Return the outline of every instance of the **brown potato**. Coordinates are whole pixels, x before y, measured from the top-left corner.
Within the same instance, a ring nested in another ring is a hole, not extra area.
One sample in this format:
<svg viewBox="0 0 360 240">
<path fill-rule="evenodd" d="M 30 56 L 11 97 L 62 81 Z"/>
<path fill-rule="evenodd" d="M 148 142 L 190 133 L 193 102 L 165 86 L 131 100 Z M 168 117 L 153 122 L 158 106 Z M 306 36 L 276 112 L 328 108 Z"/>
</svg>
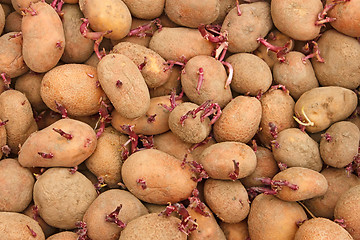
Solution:
<svg viewBox="0 0 360 240">
<path fill-rule="evenodd" d="M 266 2 L 254 2 L 256 3 L 245 4 L 241 4 L 239 7 L 241 12 L 241 16 L 238 16 L 237 7 L 233 8 L 227 15 L 224 20 L 222 24 L 221 32 L 228 31 L 228 39 L 229 45 L 228 50 L 233 53 L 244 52 L 251 52 L 258 48 L 260 44 L 256 41 L 260 37 L 265 37 L 271 29 L 273 25 L 271 20 L 270 9 L 270 4 Z"/>
<path fill-rule="evenodd" d="M 219 119 L 215 123 L 213 129 L 216 141 L 218 142 L 229 141 L 236 141 L 246 143 L 251 140 L 258 130 L 261 119 L 262 113 L 260 101 L 253 97 L 239 96 L 235 98 L 223 109 L 222 114 Z"/>
<path fill-rule="evenodd" d="M 23 46 L 23 57 L 26 64 L 29 68 L 35 72 L 46 72 L 55 67 L 64 52 L 65 44 L 65 38 L 61 20 L 57 12 L 47 3 L 41 1 L 31 5 L 32 9 L 38 13 L 34 17 L 30 12 L 23 16 L 21 30 L 22 28 Z"/>
<path fill-rule="evenodd" d="M 136 1 L 132 0 L 123 0 L 123 1 L 127 6 L 131 12 L 132 16 L 142 19 L 153 19 L 159 17 L 162 13 L 164 9 L 165 1 L 166 0 L 140 0 Z"/>
<path fill-rule="evenodd" d="M 191 179 L 194 174 L 192 172 L 188 166 L 181 168 L 181 161 L 172 156 L 155 149 L 145 149 L 130 155 L 129 158 L 123 164 L 121 172 L 124 183 L 131 193 L 132 193 L 138 198 L 146 202 L 157 204 L 166 204 L 169 202 L 174 203 L 188 198 L 193 190 L 196 186 L 196 182 Z M 145 184 L 140 184 L 142 180 Z"/>
<path fill-rule="evenodd" d="M 105 97 L 103 90 L 99 87 L 97 82 L 99 78 L 97 73 L 96 68 L 83 64 L 64 64 L 56 67 L 44 75 L 41 85 L 41 97 L 46 105 L 53 111 L 59 112 L 56 105 L 55 101 L 65 107 L 69 115 L 78 116 L 89 116 L 98 112 L 101 105 L 101 99 Z"/>
<path fill-rule="evenodd" d="M 246 220 L 245 220 L 238 223 L 228 223 L 222 222 L 221 221 L 220 226 L 223 231 L 225 235 L 227 240 L 243 240 L 249 238 L 248 225 Z"/>
<path fill-rule="evenodd" d="M 53 235 L 46 239 L 47 240 L 77 240 L 78 238 L 78 234 L 77 234 L 73 232 L 67 231 L 63 231 L 65 232 L 61 232 Z"/>
<path fill-rule="evenodd" d="M 21 14 L 21 9 L 27 8 L 34 3 L 41 1 L 39 0 L 10 0 L 14 9 L 20 14 Z"/>
<path fill-rule="evenodd" d="M 22 14 L 21 16 L 18 12 L 14 11 L 15 12 L 11 12 L 6 18 L 4 29 L 4 32 L 20 32 L 21 30 Z"/>
<path fill-rule="evenodd" d="M 143 215 L 148 214 L 148 212 L 144 205 L 138 200 L 135 196 L 128 192 L 123 190 L 113 189 L 100 194 L 92 203 L 86 211 L 83 220 L 87 225 L 87 233 L 89 238 L 93 240 L 118 240 L 120 233 L 123 229 L 119 227 L 116 223 L 106 222 L 106 216 L 110 214 L 117 209 L 117 207 L 121 206 L 117 219 L 121 220 L 124 224 L 128 224 L 131 221 Z"/>
<path fill-rule="evenodd" d="M 96 190 L 91 182 L 82 174 L 78 172 L 71 174 L 67 168 L 51 168 L 47 170 L 39 177 L 34 186 L 34 202 L 38 207 L 40 216 L 51 226 L 64 229 L 71 229 L 75 228 L 75 223 L 82 220 L 86 210 L 97 196 Z"/>
<path fill-rule="evenodd" d="M 359 2 L 355 1 L 351 2 L 347 1 L 345 2 L 340 2 L 340 4 L 335 4 L 335 6 L 328 12 L 328 16 L 331 18 L 335 18 L 337 20 L 330 23 L 333 28 L 342 33 L 352 37 L 360 37 L 360 29 L 359 25 L 360 19 L 358 13 L 360 6 Z M 331 0 L 327 0 L 325 4 L 331 4 L 335 2 L 336 1 Z"/>
<path fill-rule="evenodd" d="M 6 17 L 4 9 L 1 5 L 0 8 L 0 34 L 2 34 L 4 29 Z"/>
<path fill-rule="evenodd" d="M 236 7 L 236 2 L 235 2 L 232 0 L 219 0 L 219 14 L 216 20 L 212 22 L 215 24 L 222 24 L 227 14 L 235 7 Z M 240 4 L 244 3 L 244 0 L 240 0 L 239 3 Z"/>
<path fill-rule="evenodd" d="M 118 113 L 127 118 L 136 118 L 145 115 L 150 105 L 150 98 L 149 91 L 143 77 L 138 68 L 129 58 L 121 54 L 108 54 L 100 61 L 97 67 L 97 70 L 99 81 L 106 94 L 114 106 L 114 107 Z"/>
<path fill-rule="evenodd" d="M 168 71 L 170 71 L 170 75 L 167 81 L 162 85 L 156 88 L 149 89 L 150 95 L 151 98 L 168 95 L 175 89 L 176 94 L 180 94 L 181 90 L 181 86 L 180 75 L 181 71 L 180 67 L 176 66 L 175 66 Z"/>
<path fill-rule="evenodd" d="M 38 214 L 36 207 L 32 202 L 23 213 L 24 214 L 36 220 L 42 229 L 46 238 L 53 234 L 57 232 L 57 229 L 48 225 Z"/>
<path fill-rule="evenodd" d="M 1 147 L 0 155 L 0 159 L 1 159 L 4 153 L 5 148 L 9 147 L 6 145 L 7 141 L 6 129 L 5 125 L 2 126 L 0 126 L 0 149 Z M 0 118 L 0 122 L 4 122 L 1 120 Z M 7 152 L 5 155 L 8 154 Z"/>
</svg>

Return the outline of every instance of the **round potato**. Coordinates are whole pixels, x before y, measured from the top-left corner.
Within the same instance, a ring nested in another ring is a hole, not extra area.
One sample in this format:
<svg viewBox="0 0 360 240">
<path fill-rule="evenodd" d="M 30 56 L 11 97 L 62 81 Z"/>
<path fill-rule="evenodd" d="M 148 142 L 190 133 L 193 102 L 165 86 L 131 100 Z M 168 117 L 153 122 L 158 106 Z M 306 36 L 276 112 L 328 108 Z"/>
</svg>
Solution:
<svg viewBox="0 0 360 240">
<path fill-rule="evenodd" d="M 63 231 L 65 232 L 61 232 L 53 235 L 46 239 L 47 240 L 77 240 L 78 238 L 78 234 L 77 234 L 73 232 L 67 231 Z"/>
<path fill-rule="evenodd" d="M 11 12 L 6 18 L 4 30 L 4 32 L 20 32 L 21 30 L 22 14 L 21 16 L 18 12 L 14 11 L 15 12 Z"/>
<path fill-rule="evenodd" d="M 360 5 L 358 1 L 345 1 L 343 2 L 339 2 L 339 4 L 337 4 L 328 12 L 328 16 L 331 18 L 335 18 L 337 20 L 330 23 L 333 28 L 342 33 L 352 37 L 360 37 L 360 18 L 358 14 L 357 14 L 360 8 Z M 331 4 L 335 2 L 334 0 L 327 0 L 325 4 Z"/>
<path fill-rule="evenodd" d="M 42 230 L 44 233 L 45 237 L 50 237 L 48 236 L 52 235 L 57 232 L 57 229 L 53 227 L 48 225 L 38 214 L 37 208 L 34 204 L 30 204 L 27 208 L 27 209 L 22 213 L 36 220 L 42 229 Z"/>
<path fill-rule="evenodd" d="M 222 222 L 221 221 L 220 226 L 223 231 L 225 235 L 227 240 L 241 240 L 249 238 L 248 225 L 246 220 L 245 220 L 238 223 L 228 223 Z"/>
<path fill-rule="evenodd" d="M 159 17 L 162 13 L 164 9 L 165 1 L 166 0 L 140 0 L 136 1 L 130 0 L 123 0 L 123 1 L 127 6 L 131 12 L 132 16 L 142 19 L 153 19 Z"/>
</svg>

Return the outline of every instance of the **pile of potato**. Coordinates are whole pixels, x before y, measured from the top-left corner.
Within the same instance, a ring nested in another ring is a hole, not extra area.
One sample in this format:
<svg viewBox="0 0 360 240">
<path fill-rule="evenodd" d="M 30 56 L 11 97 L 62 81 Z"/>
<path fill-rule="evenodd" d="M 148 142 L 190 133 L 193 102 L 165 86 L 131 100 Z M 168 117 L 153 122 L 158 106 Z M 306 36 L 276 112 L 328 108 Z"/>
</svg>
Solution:
<svg viewBox="0 0 360 240">
<path fill-rule="evenodd" d="M 360 78 L 360 0 L 182 0 L 0 0 L 0 150 L 0 239 L 9 240 L 186 240 L 294 240 L 360 240 L 360 157 L 359 153 L 360 123 L 358 103 Z"/>
</svg>

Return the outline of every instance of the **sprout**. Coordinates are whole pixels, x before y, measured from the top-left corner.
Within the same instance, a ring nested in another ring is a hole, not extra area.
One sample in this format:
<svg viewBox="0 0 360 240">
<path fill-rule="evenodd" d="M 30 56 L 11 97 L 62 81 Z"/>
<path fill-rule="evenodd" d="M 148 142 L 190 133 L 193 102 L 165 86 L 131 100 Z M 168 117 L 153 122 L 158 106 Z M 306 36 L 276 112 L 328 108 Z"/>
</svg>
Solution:
<svg viewBox="0 0 360 240">
<path fill-rule="evenodd" d="M 298 125 L 307 126 L 314 126 L 314 122 L 311 121 L 306 114 L 304 110 L 304 105 L 301 109 L 302 115 L 304 116 L 305 120 L 305 121 L 299 119 L 298 117 L 294 116 L 293 117 L 296 122 L 300 124 Z"/>
<path fill-rule="evenodd" d="M 274 139 L 277 139 L 278 135 L 278 129 L 276 125 L 274 124 L 276 123 L 270 122 L 269 123 L 269 127 L 270 133 Z"/>
<path fill-rule="evenodd" d="M 155 118 L 157 115 L 158 114 L 154 114 L 150 116 L 147 118 L 147 123 L 150 123 L 148 124 L 155 122 Z"/>
<path fill-rule="evenodd" d="M 71 134 L 67 133 L 60 129 L 54 128 L 52 128 L 52 130 L 60 134 L 60 135 L 68 140 L 71 140 L 73 137 Z"/>
<path fill-rule="evenodd" d="M 321 57 L 319 48 L 317 42 L 313 41 L 312 40 L 311 49 L 313 50 L 309 52 L 313 52 L 312 53 L 302 58 L 302 62 L 305 64 L 306 64 L 306 60 L 311 58 L 316 57 L 317 61 L 323 63 L 326 61 Z"/>
<path fill-rule="evenodd" d="M 193 209 L 197 212 L 206 217 L 210 217 L 210 215 L 209 213 L 204 211 L 204 210 L 206 207 L 204 203 L 198 198 L 199 193 L 198 189 L 195 188 L 192 192 L 192 196 L 188 198 L 190 203 L 189 202 L 189 207 Z"/>
<path fill-rule="evenodd" d="M 108 185 L 104 182 L 104 178 L 100 176 L 100 177 L 97 178 L 98 181 L 94 184 L 94 186 L 96 190 L 97 193 L 100 194 L 101 187 L 102 188 L 106 186 Z"/>
<path fill-rule="evenodd" d="M 91 240 L 87 235 L 87 225 L 86 223 L 82 221 L 79 221 L 75 223 L 75 226 L 78 228 L 76 232 L 78 235 L 78 236 L 77 240 Z"/>
<path fill-rule="evenodd" d="M 38 156 L 39 155 L 43 158 L 47 159 L 51 159 L 55 156 L 51 153 L 38 152 Z"/>
<path fill-rule="evenodd" d="M 155 19 L 149 23 L 138 27 L 134 29 L 131 29 L 127 36 L 132 37 L 130 36 L 142 37 L 151 36 L 153 35 L 152 26 L 155 25 L 161 32 L 162 28 L 161 22 L 159 18 L 157 18 Z M 151 32 L 148 32 L 149 31 Z"/>
<path fill-rule="evenodd" d="M 75 174 L 77 172 L 78 168 L 78 166 L 76 166 L 69 169 L 70 174 Z"/>
<path fill-rule="evenodd" d="M 236 1 L 237 12 L 238 16 L 241 16 L 242 15 L 241 12 L 239 4 L 239 1 L 237 0 Z"/>
<path fill-rule="evenodd" d="M 204 79 L 204 71 L 202 67 L 200 67 L 197 73 L 199 76 L 197 85 L 196 90 L 198 93 L 199 95 L 200 93 L 200 89 L 203 83 Z"/>
<path fill-rule="evenodd" d="M 105 220 L 107 222 L 111 222 L 117 224 L 117 226 L 121 228 L 125 228 L 126 226 L 126 224 L 119 219 L 118 216 L 120 211 L 122 207 L 122 204 L 120 204 L 115 210 L 108 215 L 106 215 Z"/>
<path fill-rule="evenodd" d="M 239 173 L 239 162 L 235 161 L 237 160 L 232 160 L 234 164 L 234 171 L 231 173 L 229 173 L 230 180 L 231 179 L 234 181 L 238 179 Z"/>
<path fill-rule="evenodd" d="M 263 38 L 258 38 L 257 41 L 264 45 L 267 49 L 268 50 L 272 51 L 277 54 L 277 58 L 281 63 L 285 62 L 285 55 L 290 51 L 289 47 L 291 42 L 289 41 L 283 46 L 282 47 L 278 46 L 275 46 L 267 42 L 267 40 Z"/>
<path fill-rule="evenodd" d="M 26 226 L 29 230 L 31 234 L 35 239 L 37 235 L 36 232 L 32 229 L 31 229 L 29 225 L 26 225 Z"/>
<path fill-rule="evenodd" d="M 137 182 L 141 187 L 144 191 L 147 187 L 146 182 L 144 179 L 140 178 L 136 180 L 136 184 Z"/>
<path fill-rule="evenodd" d="M 38 221 L 39 215 L 38 209 L 39 210 L 37 205 L 33 205 L 32 208 L 33 219 L 36 221 Z"/>
<path fill-rule="evenodd" d="M 64 118 L 68 118 L 67 109 L 55 100 L 56 109 L 61 113 L 63 119 Z"/>
<path fill-rule="evenodd" d="M 331 135 L 328 133 L 324 133 L 326 134 L 321 134 L 321 137 L 324 137 L 327 142 L 331 142 L 333 139 Z"/>
<path fill-rule="evenodd" d="M 191 168 L 191 172 L 192 170 L 197 176 L 197 178 L 193 177 L 191 179 L 196 182 L 200 182 L 202 179 L 206 179 L 210 177 L 208 175 L 207 173 L 203 167 L 202 164 L 197 163 L 196 161 L 191 161 L 193 162 L 188 162 Z"/>
</svg>

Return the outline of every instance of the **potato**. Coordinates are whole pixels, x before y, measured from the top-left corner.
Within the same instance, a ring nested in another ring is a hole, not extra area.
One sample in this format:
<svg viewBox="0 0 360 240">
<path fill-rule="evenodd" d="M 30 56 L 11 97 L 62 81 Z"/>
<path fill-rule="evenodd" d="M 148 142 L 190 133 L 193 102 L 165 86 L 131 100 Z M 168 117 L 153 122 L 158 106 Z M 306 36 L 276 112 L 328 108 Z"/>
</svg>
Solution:
<svg viewBox="0 0 360 240">
<path fill-rule="evenodd" d="M 127 6 L 131 12 L 132 16 L 143 19 L 153 19 L 159 17 L 162 13 L 164 9 L 165 1 L 166 0 L 159 0 L 153 1 L 155 0 L 143 0 L 139 1 L 129 0 L 123 0 L 123 1 Z"/>
<path fill-rule="evenodd" d="M 169 202 L 174 203 L 186 199 L 190 196 L 192 191 L 196 186 L 196 182 L 191 179 L 194 175 L 188 166 L 181 168 L 181 161 L 167 154 L 155 149 L 147 149 L 133 153 L 124 163 L 121 172 L 124 183 L 131 193 L 132 193 L 138 198 L 143 201 L 156 204 L 166 204 Z M 141 184 L 142 181 L 146 183 Z"/>
<path fill-rule="evenodd" d="M 5 24 L 6 17 L 5 12 L 2 6 L 0 6 L 0 34 L 4 33 L 3 32 L 3 31 Z"/>
<path fill-rule="evenodd" d="M 65 44 L 65 38 L 61 20 L 57 12 L 47 3 L 41 1 L 31 5 L 31 8 L 38 13 L 33 16 L 29 13 L 23 16 L 21 30 L 22 30 L 23 44 L 23 57 L 26 64 L 32 71 L 41 73 L 42 72 L 46 72 L 55 67 L 64 52 Z"/>
<path fill-rule="evenodd" d="M 350 233 L 352 237 L 356 240 L 360 239 L 360 221 L 358 213 L 360 206 L 359 194 L 360 190 L 360 185 L 356 185 L 345 192 L 341 196 L 337 202 L 334 211 L 334 215 L 335 219 L 343 220 L 346 225 L 345 229 Z"/>
<path fill-rule="evenodd" d="M 77 234 L 73 232 L 67 231 L 63 231 L 65 232 L 61 232 L 53 235 L 46 239 L 47 240 L 77 240 L 78 238 L 78 234 Z"/>
<path fill-rule="evenodd" d="M 49 109 L 47 109 L 39 113 L 38 114 L 35 118 L 36 118 L 36 124 L 38 125 L 38 129 L 40 130 L 45 128 L 49 126 L 62 118 L 61 114 L 55 112 Z"/>
<path fill-rule="evenodd" d="M 185 102 L 175 107 L 171 112 L 169 116 L 169 127 L 171 131 L 183 141 L 190 143 L 199 143 L 206 139 L 207 136 L 209 136 L 211 129 L 210 120 L 207 116 L 201 121 L 201 116 L 205 110 L 202 110 L 197 113 L 195 118 L 190 114 L 181 124 L 180 119 L 190 111 L 197 109 L 199 106 L 193 103 L 189 102 Z"/>
<path fill-rule="evenodd" d="M 181 86 L 180 75 L 181 71 L 180 67 L 176 66 L 173 67 L 173 68 L 168 71 L 170 71 L 170 75 L 167 81 L 162 85 L 156 88 L 149 89 L 150 95 L 151 98 L 168 95 L 175 89 L 176 94 L 180 94 L 181 90 L 182 92 Z"/>
<path fill-rule="evenodd" d="M 179 1 L 173 0 L 167 0 L 165 3 L 165 12 L 168 17 L 174 22 L 180 25 L 192 28 L 197 28 L 201 24 L 209 24 L 215 21 L 218 17 L 220 10 L 220 5 L 219 0 L 194 1 L 188 0 Z"/>
<path fill-rule="evenodd" d="M 83 13 L 85 17 L 89 20 L 90 28 L 97 32 L 105 32 L 111 30 L 112 32 L 104 36 L 114 40 L 118 40 L 124 37 L 129 33 L 132 19 L 131 20 L 131 15 L 129 10 L 123 1 L 119 0 L 105 0 L 101 1 L 95 0 L 79 0 L 80 9 Z"/>
<path fill-rule="evenodd" d="M 85 61 L 84 64 L 92 66 L 96 68 L 98 63 L 99 63 L 100 60 L 99 59 L 96 54 L 97 53 L 93 53 L 90 57 L 90 58 Z"/>
<path fill-rule="evenodd" d="M 20 32 L 21 30 L 22 14 L 21 16 L 18 12 L 14 11 L 15 12 L 11 12 L 6 18 L 4 29 L 4 32 Z"/>
<path fill-rule="evenodd" d="M 343 228 L 334 222 L 328 219 L 324 218 L 314 218 L 309 220 L 308 220 L 301 224 L 297 232 L 296 232 L 294 240 L 305 240 L 309 239 L 316 240 L 323 240 L 327 239 L 338 240 L 351 240 L 353 239 L 349 233 Z"/>
<path fill-rule="evenodd" d="M 306 130 L 312 133 L 315 133 L 323 130 L 329 127 L 332 123 L 343 120 L 350 116 L 355 109 L 357 105 L 357 98 L 356 94 L 352 91 L 341 87 L 332 86 L 330 87 L 325 87 L 315 88 L 308 91 L 303 94 L 297 101 L 295 105 L 295 115 L 301 118 L 305 122 L 305 115 L 312 122 L 305 124 L 310 126 L 306 126 Z"/>
<path fill-rule="evenodd" d="M 214 48 L 214 44 L 208 41 L 201 36 L 200 32 L 196 29 L 190 29 L 182 27 L 172 28 L 165 27 L 160 31 L 156 31 L 151 39 L 149 44 L 149 48 L 153 50 L 166 60 L 184 61 L 184 59 L 188 60 L 195 56 L 200 55 L 206 55 L 210 56 Z"/>
<path fill-rule="evenodd" d="M 360 28 L 359 24 L 360 20 L 359 15 L 357 14 L 360 8 L 360 4 L 356 1 L 352 1 L 352 2 L 347 1 L 345 2 L 341 2 L 337 4 L 328 12 L 328 16 L 337 20 L 330 23 L 333 28 L 342 33 L 352 37 L 360 37 Z M 325 4 L 331 4 L 335 2 L 336 1 L 331 0 L 327 0 Z"/>
<path fill-rule="evenodd" d="M 151 240 L 155 239 L 160 240 L 165 240 L 169 239 L 176 240 L 186 240 L 187 238 L 186 234 L 182 232 L 178 229 L 178 225 L 180 224 L 180 220 L 178 218 L 170 216 L 168 217 L 160 216 L 156 213 L 151 213 L 137 218 L 131 221 L 121 233 L 119 240 L 130 240 L 134 239 Z"/>
<path fill-rule="evenodd" d="M 31 72 L 26 73 L 17 78 L 15 84 L 15 90 L 19 91 L 25 94 L 25 95 L 31 104 L 31 105 L 36 111 L 40 112 L 48 108 L 47 107 L 46 105 L 43 101 L 40 94 L 41 84 L 44 74 L 42 74 L 36 73 L 31 71 Z"/>
<path fill-rule="evenodd" d="M 321 26 L 315 24 L 318 18 L 318 14 L 323 10 L 323 6 L 321 0 L 313 0 L 304 2 L 300 0 L 275 0 L 271 2 L 271 16 L 275 26 L 281 32 L 296 40 L 300 40 L 305 41 L 313 39 L 319 35 Z"/>
<path fill-rule="evenodd" d="M 320 146 L 320 151 L 321 157 L 326 164 L 333 167 L 340 168 L 344 167 L 353 161 L 355 156 L 358 154 L 358 150 L 360 138 L 360 133 L 358 127 L 354 124 L 350 122 L 346 121 L 342 121 L 333 124 L 326 132 L 321 139 Z"/>
<path fill-rule="evenodd" d="M 101 104 L 101 99 L 105 97 L 103 90 L 98 85 L 98 76 L 96 68 L 83 64 L 64 64 L 56 67 L 44 75 L 41 85 L 41 97 L 46 105 L 53 111 L 59 112 L 56 105 L 55 101 L 66 109 L 69 115 L 78 116 L 89 116 L 98 112 Z"/>
<path fill-rule="evenodd" d="M 277 189 L 278 193 L 275 195 L 282 200 L 287 201 L 299 201 L 312 198 L 314 197 L 323 196 L 326 192 L 328 188 L 328 184 L 326 178 L 321 174 L 313 170 L 307 168 L 297 167 L 292 167 L 284 170 L 280 172 L 273 177 L 273 181 L 286 181 L 297 186 L 299 188 L 295 190 L 287 186 L 281 187 L 274 185 L 272 187 L 273 189 Z"/>
<path fill-rule="evenodd" d="M 231 10 L 235 7 L 236 7 L 236 2 L 235 2 L 232 0 L 219 0 L 219 14 L 216 20 L 212 22 L 215 24 L 222 24 L 226 16 L 230 11 Z M 240 4 L 244 3 L 244 1 L 242 0 L 240 0 L 239 3 Z"/>
<path fill-rule="evenodd" d="M 204 210 L 203 210 L 207 216 L 205 216 L 197 211 L 196 209 L 189 207 L 187 209 L 190 215 L 193 219 L 196 219 L 196 224 L 197 222 L 198 226 L 195 230 L 191 232 L 188 238 L 188 240 L 196 240 L 209 239 L 226 240 L 226 238 L 224 234 L 216 221 L 216 220 L 211 211 L 206 205 Z"/>
<path fill-rule="evenodd" d="M 237 142 L 221 142 L 210 146 L 204 150 L 200 156 L 199 161 L 203 166 L 206 171 L 211 178 L 216 179 L 231 180 L 243 178 L 251 174 L 255 169 L 257 160 L 254 151 L 250 147 L 243 143 Z M 236 176 L 231 177 L 235 170 L 236 170 L 234 160 L 239 166 L 239 170 Z M 211 206 L 209 207 L 214 210 Z"/>
<path fill-rule="evenodd" d="M 223 180 L 207 179 L 204 186 L 204 191 L 205 201 L 209 207 L 216 215 L 221 221 L 229 223 L 238 223 L 245 219 L 249 213 L 250 207 L 249 202 L 248 195 L 246 190 L 240 181 L 227 181 Z"/>
<path fill-rule="evenodd" d="M 274 144 L 272 148 L 275 160 L 279 163 L 285 164 L 289 167 L 302 167 L 311 169 L 319 172 L 322 168 L 322 163 L 320 155 L 318 143 L 317 143 L 308 135 L 297 128 L 289 128 L 282 131 L 278 134 L 278 138 L 275 140 L 278 145 Z"/>
<path fill-rule="evenodd" d="M 360 184 L 360 178 L 359 178 L 352 174 L 348 174 L 342 167 L 342 169 L 330 168 L 325 168 L 321 173 L 326 179 L 328 183 L 328 189 L 325 195 L 306 200 L 304 203 L 306 206 L 315 216 L 333 219 L 334 215 L 334 210 L 336 203 L 341 196 L 348 190 L 352 187 Z"/>
<path fill-rule="evenodd" d="M 33 219 L 23 214 L 18 213 L 6 212 L 0 212 L 0 239 L 13 240 L 45 240 L 45 237 L 39 224 Z M 36 235 L 35 237 L 32 232 L 32 230 Z"/>
<path fill-rule="evenodd" d="M 43 173 L 35 183 L 33 195 L 34 195 L 34 202 L 38 207 L 40 216 L 51 226 L 64 229 L 71 229 L 75 228 L 75 224 L 77 221 L 81 221 L 86 210 L 97 196 L 96 190 L 91 182 L 82 174 L 78 172 L 71 174 L 67 168 L 50 168 Z"/>
<path fill-rule="evenodd" d="M 27 8 L 34 3 L 41 1 L 39 0 L 10 0 L 14 9 L 20 14 L 21 14 L 22 9 Z"/>
<path fill-rule="evenodd" d="M 108 126 L 98 139 L 95 151 L 85 162 L 87 168 L 94 174 L 98 177 L 102 177 L 107 185 L 111 188 L 116 188 L 121 180 L 121 167 L 123 163 L 122 155 L 124 152 L 124 148 L 120 147 L 128 141 L 128 137 L 118 132 L 114 129 Z M 125 148 L 129 151 L 129 146 Z"/>
<path fill-rule="evenodd" d="M 260 93 L 264 93 L 268 90 L 271 85 L 272 81 L 272 74 L 270 69 L 266 63 L 260 58 L 255 55 L 246 53 L 240 53 L 236 54 L 233 54 L 225 60 L 230 63 L 234 69 L 234 75 L 231 82 L 231 89 L 236 92 L 243 94 L 248 94 L 252 96 L 255 96 Z"/>
<path fill-rule="evenodd" d="M 32 199 L 32 191 L 34 183 L 35 182 L 31 172 L 28 169 L 21 167 L 17 160 L 13 159 L 5 159 L 0 162 L 0 170 L 2 174 L 0 176 L 1 189 L 0 192 L 0 211 L 13 212 L 22 212 L 28 206 Z"/>
<path fill-rule="evenodd" d="M 97 67 L 97 70 L 99 81 L 106 94 L 114 106 L 114 107 L 118 113 L 127 118 L 136 118 L 146 114 L 146 112 L 149 108 L 150 104 L 150 98 L 149 91 L 144 80 L 144 79 L 136 65 L 127 57 L 121 54 L 108 54 L 100 61 Z"/>
<path fill-rule="evenodd" d="M 297 230 L 296 222 L 300 222 L 307 219 L 307 215 L 301 206 L 294 202 L 287 202 L 270 195 L 260 194 L 253 200 L 248 218 L 248 226 L 250 238 L 258 240 L 284 240 L 293 239 Z"/>
<path fill-rule="evenodd" d="M 0 145 L 1 149 L 0 154 L 0 159 L 1 159 L 4 153 L 4 151 L 8 146 L 6 145 L 7 141 L 6 129 L 5 125 L 1 126 L 0 127 Z M 4 122 L 1 120 L 0 118 L 0 122 Z M 9 153 L 5 153 L 5 155 L 7 154 Z"/>
<path fill-rule="evenodd" d="M 322 86 L 338 86 L 350 89 L 357 88 L 360 84 L 360 63 L 358 59 L 360 52 L 360 47 L 359 42 L 355 39 L 333 30 L 329 30 L 323 33 L 318 41 L 318 45 L 321 57 L 324 59 L 324 63 L 319 62 L 314 59 L 311 60 L 314 68 L 317 79 Z"/>
<path fill-rule="evenodd" d="M 247 221 L 245 220 L 238 223 L 228 223 L 222 222 L 221 221 L 220 226 L 223 231 L 225 235 L 227 240 L 241 240 L 249 238 L 248 228 Z"/>
<path fill-rule="evenodd" d="M 62 8 L 63 15 L 62 18 L 66 44 L 63 55 L 60 59 L 66 63 L 82 63 L 88 59 L 94 51 L 94 41 L 90 39 L 84 37 L 79 30 L 81 25 L 84 22 L 80 19 L 84 17 L 78 5 L 65 4 Z"/>
<path fill-rule="evenodd" d="M 122 54 L 132 60 L 138 67 L 143 66 L 140 71 L 146 83 L 149 88 L 155 88 L 160 86 L 164 84 L 169 79 L 170 75 L 170 71 L 165 71 L 165 60 L 158 54 L 154 51 L 143 46 L 134 43 L 126 42 L 122 42 L 113 47 L 113 53 Z"/>
<path fill-rule="evenodd" d="M 120 220 L 125 224 L 127 224 L 131 221 L 143 215 L 148 214 L 148 212 L 144 205 L 133 195 L 127 191 L 114 189 L 113 190 L 109 190 L 99 195 L 92 203 L 86 211 L 83 220 L 87 225 L 88 232 L 87 233 L 89 238 L 93 240 L 119 240 L 120 232 L 124 229 L 120 227 L 115 223 L 109 222 L 105 220 L 106 216 L 110 214 L 117 209 L 117 207 L 121 206 L 120 212 L 116 218 Z"/>
<path fill-rule="evenodd" d="M 182 89 L 188 98 L 194 103 L 200 105 L 204 102 L 208 100 L 218 103 L 221 108 L 225 107 L 226 104 L 231 101 L 232 97 L 231 91 L 230 87 L 224 88 L 227 81 L 227 74 L 225 68 L 221 62 L 212 57 L 203 55 L 199 55 L 192 58 L 186 63 L 185 68 L 181 75 L 181 79 Z M 200 76 L 199 74 L 201 68 L 203 72 L 203 81 L 201 85 L 199 85 L 199 80 Z"/>
<path fill-rule="evenodd" d="M 57 229 L 48 225 L 38 214 L 36 207 L 32 202 L 23 213 L 24 214 L 37 221 L 41 228 L 46 238 L 53 234 L 57 232 Z"/>
<path fill-rule="evenodd" d="M 223 109 L 222 114 L 219 119 L 215 123 L 213 129 L 215 138 L 217 142 L 230 141 L 236 141 L 246 143 L 251 140 L 256 133 L 258 129 L 261 119 L 262 114 L 260 101 L 253 97 L 243 96 L 239 96 L 235 98 Z"/>
<path fill-rule="evenodd" d="M 245 4 L 241 4 L 239 7 L 241 12 L 241 16 L 238 16 L 237 7 L 233 8 L 227 15 L 222 23 L 221 32 L 228 31 L 228 40 L 229 44 L 228 49 L 229 51 L 234 53 L 243 52 L 251 52 L 258 48 L 260 44 L 256 41 L 260 37 L 265 37 L 271 29 L 273 25 L 272 24 L 270 12 L 270 7 L 269 3 L 265 2 L 254 2 L 256 3 Z"/>
<path fill-rule="evenodd" d="M 19 145 L 22 145 L 31 133 L 37 131 L 37 125 L 33 117 L 33 113 L 30 104 L 25 95 L 18 91 L 14 90 L 9 90 L 4 92 L 0 96 L 0 117 L 3 122 L 7 121 L 5 125 L 7 138 L 7 144 L 10 148 L 12 153 L 17 154 L 20 149 Z"/>
<path fill-rule="evenodd" d="M 277 62 L 274 64 L 273 71 L 274 81 L 278 84 L 284 85 L 287 89 L 292 97 L 296 100 L 305 92 L 309 90 L 320 86 L 315 76 L 315 73 L 310 61 L 307 59 L 305 65 L 302 60 L 305 56 L 304 54 L 294 51 L 290 51 L 286 56 L 286 63 Z"/>
<path fill-rule="evenodd" d="M 242 184 L 247 188 L 252 187 L 259 186 L 263 186 L 264 184 L 259 180 L 256 179 L 261 178 L 273 178 L 274 175 L 279 172 L 279 169 L 277 164 L 272 153 L 269 149 L 262 147 L 257 147 L 257 149 L 255 153 L 257 161 L 256 167 L 254 171 L 249 175 L 246 177 L 241 179 Z"/>
</svg>

